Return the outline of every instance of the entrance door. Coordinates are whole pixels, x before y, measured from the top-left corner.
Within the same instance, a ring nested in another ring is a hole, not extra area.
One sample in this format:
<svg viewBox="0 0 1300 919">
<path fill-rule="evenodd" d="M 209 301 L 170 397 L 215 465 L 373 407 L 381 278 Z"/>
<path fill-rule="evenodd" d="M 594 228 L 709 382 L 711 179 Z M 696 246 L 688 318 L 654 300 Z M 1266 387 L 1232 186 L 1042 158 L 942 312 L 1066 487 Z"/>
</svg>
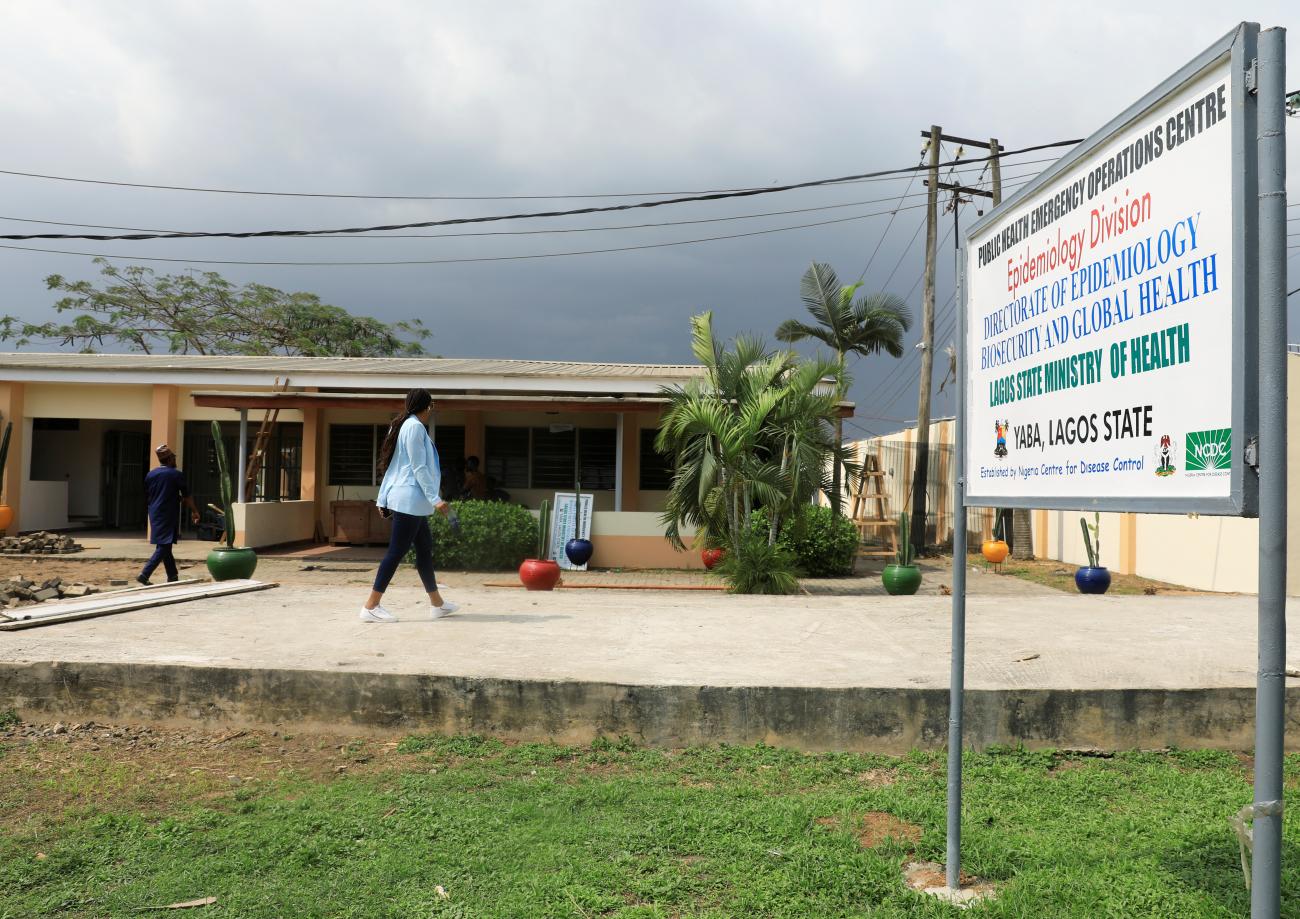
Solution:
<svg viewBox="0 0 1300 919">
<path fill-rule="evenodd" d="M 103 507 L 102 514 L 105 528 L 139 529 L 144 527 L 147 513 L 144 480 L 148 465 L 148 442 L 144 433 L 125 431 L 108 431 L 105 435 L 103 478 Z"/>
<path fill-rule="evenodd" d="M 209 504 L 221 507 L 221 485 L 211 424 L 205 422 L 186 422 L 184 429 L 184 458 L 183 471 L 189 491 L 201 512 L 206 515 Z M 222 425 L 222 437 L 228 461 L 231 465 L 230 474 L 233 483 L 237 477 L 238 437 L 238 426 Z M 194 529 L 185 518 L 183 524 L 187 531 Z"/>
</svg>

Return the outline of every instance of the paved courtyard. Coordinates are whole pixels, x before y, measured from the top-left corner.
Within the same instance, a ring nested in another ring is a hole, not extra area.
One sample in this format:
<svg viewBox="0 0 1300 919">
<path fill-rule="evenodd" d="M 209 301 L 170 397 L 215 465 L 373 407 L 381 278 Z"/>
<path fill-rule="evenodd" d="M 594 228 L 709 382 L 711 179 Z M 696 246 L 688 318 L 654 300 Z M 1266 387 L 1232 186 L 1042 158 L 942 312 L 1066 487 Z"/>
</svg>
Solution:
<svg viewBox="0 0 1300 919">
<path fill-rule="evenodd" d="M 446 595 L 462 603 L 462 612 L 439 622 L 428 621 L 425 601 L 410 572 L 402 572 L 386 603 L 402 620 L 392 625 L 362 624 L 355 615 L 373 570 L 365 562 L 320 562 L 265 558 L 256 576 L 283 584 L 273 590 L 0 635 L 0 662 L 101 661 L 432 674 L 451 676 L 725 686 L 944 687 L 948 680 L 950 598 L 938 594 L 949 573 L 930 570 L 923 595 L 888 598 L 873 577 L 809 583 L 813 592 L 789 597 L 741 597 L 705 590 L 565 589 L 543 594 L 486 585 L 513 582 L 512 575 L 445 573 Z M 972 569 L 968 605 L 968 685 L 973 689 L 1021 688 L 1246 687 L 1255 685 L 1255 600 L 1240 596 L 1083 597 Z M 621 572 L 566 575 L 569 583 L 704 585 L 707 577 L 699 573 Z"/>
</svg>

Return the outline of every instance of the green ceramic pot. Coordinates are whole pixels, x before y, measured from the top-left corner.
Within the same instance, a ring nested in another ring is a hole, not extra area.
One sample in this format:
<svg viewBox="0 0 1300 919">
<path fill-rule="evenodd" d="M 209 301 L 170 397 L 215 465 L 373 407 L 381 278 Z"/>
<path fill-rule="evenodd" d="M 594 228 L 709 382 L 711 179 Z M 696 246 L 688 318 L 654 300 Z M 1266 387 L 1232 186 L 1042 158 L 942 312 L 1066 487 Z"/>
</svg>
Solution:
<svg viewBox="0 0 1300 919">
<path fill-rule="evenodd" d="M 882 580 L 887 593 L 891 595 L 911 595 L 916 593 L 922 583 L 922 576 L 920 570 L 915 565 L 903 566 L 892 564 L 885 567 L 882 576 Z"/>
<path fill-rule="evenodd" d="M 207 567 L 214 581 L 221 581 L 251 578 L 257 566 L 257 556 L 253 548 L 229 548 L 224 546 L 211 549 L 206 560 Z"/>
</svg>

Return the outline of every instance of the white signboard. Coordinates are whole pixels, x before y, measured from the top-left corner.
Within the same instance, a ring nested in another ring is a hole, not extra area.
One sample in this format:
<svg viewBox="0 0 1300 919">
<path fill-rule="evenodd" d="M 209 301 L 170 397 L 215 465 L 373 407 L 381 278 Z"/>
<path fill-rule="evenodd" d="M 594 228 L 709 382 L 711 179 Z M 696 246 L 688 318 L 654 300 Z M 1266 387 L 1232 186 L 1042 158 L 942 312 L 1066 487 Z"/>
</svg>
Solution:
<svg viewBox="0 0 1300 919">
<path fill-rule="evenodd" d="M 1235 312 L 1234 218 L 1234 84 L 1227 58 L 1150 106 L 970 233 L 965 253 L 965 458 L 967 505 L 1110 508 L 1239 513 L 1234 468 L 1243 445 L 1234 427 L 1234 407 L 1241 403 L 1240 311 Z"/>
<path fill-rule="evenodd" d="M 556 493 L 554 497 L 554 510 L 552 516 L 550 546 L 550 556 L 564 570 L 587 570 L 587 564 L 577 566 L 571 563 L 565 553 L 565 544 L 576 535 L 580 538 L 590 539 L 593 507 L 593 496 L 587 492 L 581 495 L 580 508 L 575 493 Z M 577 529 L 575 534 L 575 516 L 580 513 L 581 517 L 577 522 Z"/>
</svg>

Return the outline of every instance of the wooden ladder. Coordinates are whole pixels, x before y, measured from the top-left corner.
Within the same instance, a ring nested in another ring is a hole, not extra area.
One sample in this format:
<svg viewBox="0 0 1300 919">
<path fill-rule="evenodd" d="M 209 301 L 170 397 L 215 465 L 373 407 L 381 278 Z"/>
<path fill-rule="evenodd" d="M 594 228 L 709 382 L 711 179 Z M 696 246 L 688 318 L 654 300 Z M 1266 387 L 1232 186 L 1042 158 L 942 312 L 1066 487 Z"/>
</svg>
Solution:
<svg viewBox="0 0 1300 919">
<path fill-rule="evenodd" d="M 280 409 L 276 407 L 267 409 L 258 430 L 246 472 L 243 495 L 245 501 L 250 494 L 253 486 L 265 462 L 265 455 L 278 420 Z M 286 392 L 289 384 L 289 378 L 285 377 L 284 384 L 277 376 L 274 391 Z"/>
<path fill-rule="evenodd" d="M 850 517 L 859 533 L 859 543 L 858 556 L 863 557 L 893 557 L 898 551 L 898 522 L 890 515 L 889 498 L 884 489 L 884 472 L 881 467 L 880 449 L 878 444 L 875 452 L 865 456 L 856 492 L 852 497 Z M 869 545 L 864 541 L 870 536 L 876 536 L 890 545 Z"/>
</svg>

